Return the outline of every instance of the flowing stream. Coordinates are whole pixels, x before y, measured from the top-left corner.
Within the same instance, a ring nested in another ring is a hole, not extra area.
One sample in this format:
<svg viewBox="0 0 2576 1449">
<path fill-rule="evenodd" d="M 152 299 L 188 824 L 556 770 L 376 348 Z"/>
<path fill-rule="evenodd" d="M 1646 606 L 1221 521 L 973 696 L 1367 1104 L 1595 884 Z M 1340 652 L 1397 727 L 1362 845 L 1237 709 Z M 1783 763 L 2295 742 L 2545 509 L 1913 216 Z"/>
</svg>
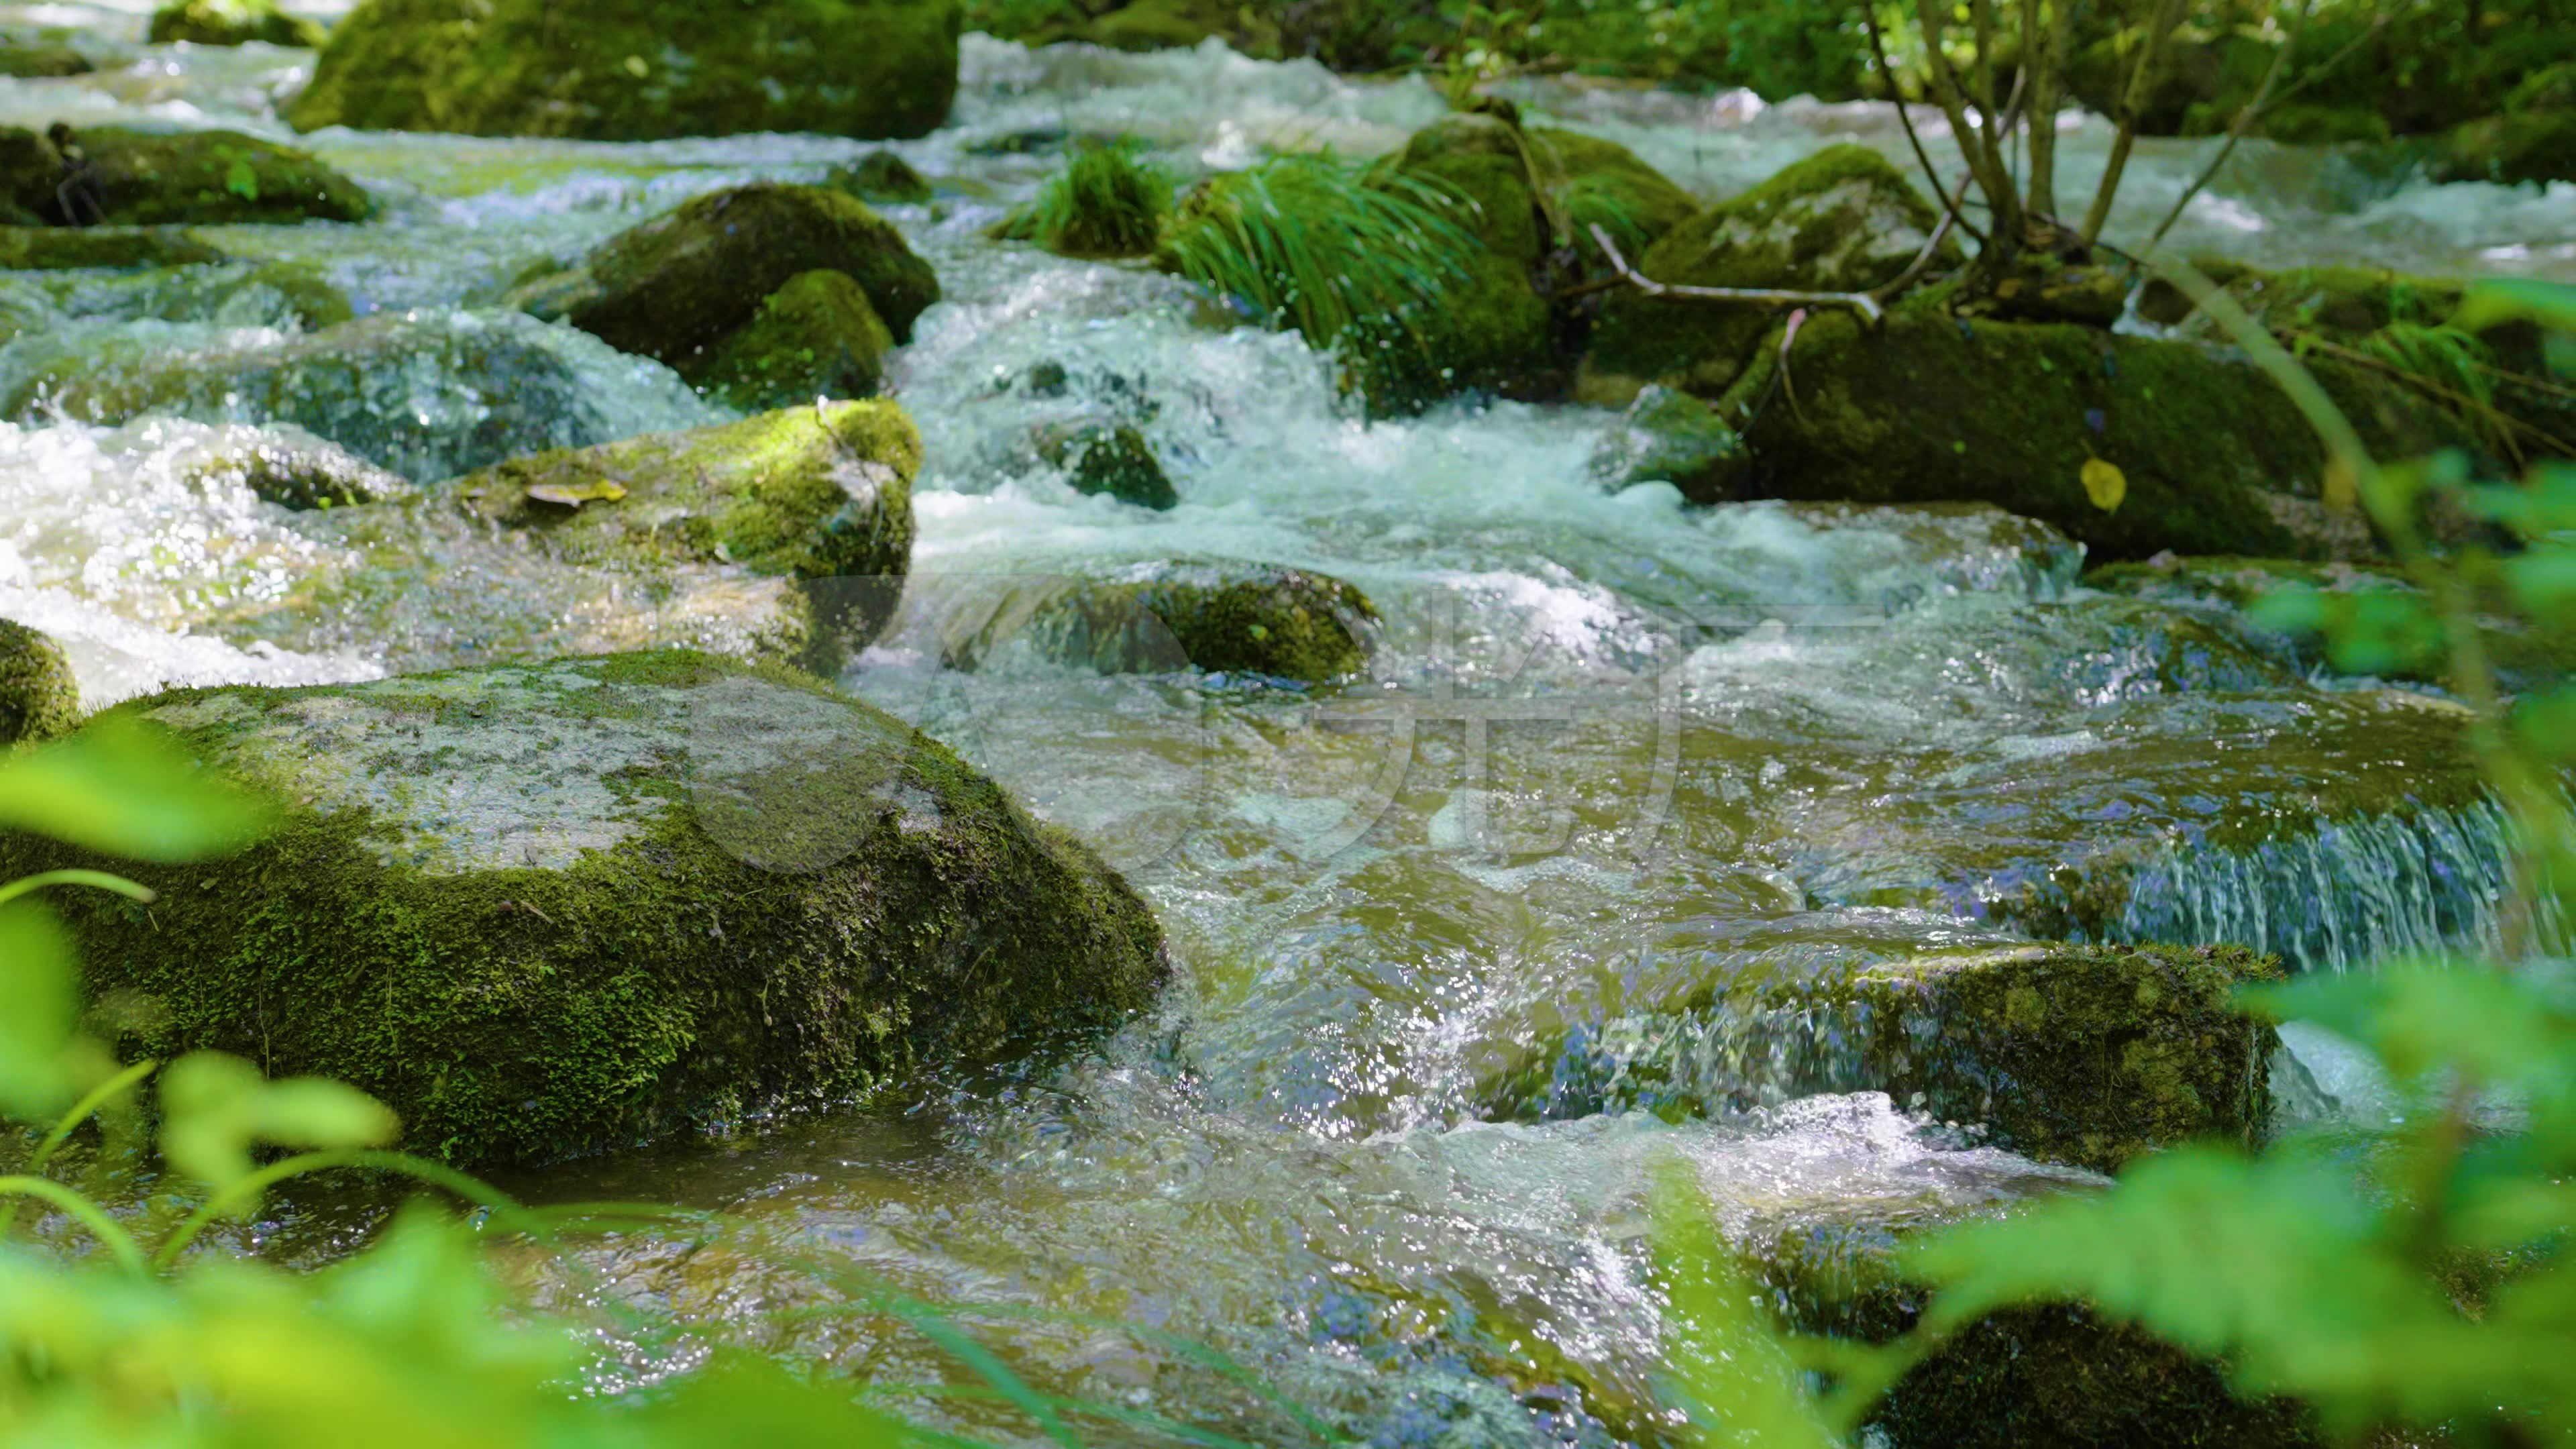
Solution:
<svg viewBox="0 0 2576 1449">
<path fill-rule="evenodd" d="M 1850 959 L 2039 933 L 2250 944 L 2319 970 L 2482 935 L 2500 875 L 2499 825 L 2445 745 L 2456 706 L 2427 692 L 2318 678 L 2226 616 L 2085 591 L 2079 551 L 2047 530 L 1982 508 L 1686 507 L 1662 484 L 1606 493 L 1588 469 L 1610 413 L 1470 400 L 1368 426 L 1336 402 L 1329 364 L 1295 337 L 1232 325 L 1185 285 L 1139 266 L 1072 263 L 979 235 L 1058 163 L 992 143 L 1067 133 L 1132 133 L 1183 174 L 1250 163 L 1271 145 L 1380 153 L 1443 110 L 1425 83 L 1361 83 L 1209 49 L 1141 57 L 970 41 L 951 125 L 898 151 L 940 186 L 935 204 L 886 209 L 937 268 L 946 294 L 897 361 L 896 390 L 930 445 L 904 611 L 843 682 L 947 742 L 1123 867 L 1158 910 L 1184 971 L 1158 1014 L 1071 1067 L 957 1082 L 880 1111 L 808 1118 L 513 1179 L 538 1198 L 654 1200 L 739 1211 L 774 1252 L 626 1237 L 590 1258 L 590 1293 L 900 1382 L 961 1377 L 935 1350 L 876 1319 L 780 1316 L 818 1298 L 822 1266 L 1039 1316 L 978 1322 L 1044 1388 L 1263 1432 L 1276 1410 L 1184 1355 L 1080 1314 L 1210 1343 L 1387 1444 L 1602 1443 L 1649 1432 L 1656 1303 L 1640 1279 L 1655 1163 L 1685 1163 L 1730 1223 L 1914 1222 L 2092 1181 L 1977 1145 L 1975 1124 L 1920 1123 L 1879 1095 L 1761 1100 L 1739 1118 L 1673 1122 L 1507 1085 L 1567 1075 L 1606 1025 L 1678 1000 L 1719 961 Z M 347 539 L 175 466 L 202 427 L 0 423 L 0 611 L 63 639 L 93 705 L 173 682 L 346 680 L 434 662 L 465 624 L 426 604 L 278 636 L 235 621 L 357 561 Z M 724 418 L 662 368 L 571 332 L 479 311 L 517 276 L 698 193 L 756 178 L 814 179 L 871 146 L 787 135 L 622 145 L 327 132 L 303 141 L 386 201 L 377 224 L 211 231 L 229 252 L 314 262 L 359 305 L 433 326 L 526 327 L 609 436 Z M 1221 677 L 1099 674 L 1004 650 L 970 673 L 942 665 L 944 633 L 1053 576 L 1181 557 L 1297 565 L 1357 583 L 1384 614 L 1368 679 L 1313 691 Z M 2184 215 L 2180 247 L 2265 263 L 2348 261 L 2451 274 L 2576 274 L 2576 188 L 2434 187 L 2343 154 L 2255 142 Z M 277 299 L 187 278 L 20 273 L 0 277 L 0 393 L 63 364 L 109 372 L 149 349 L 253 346 L 295 325 Z M 1524 110 L 1619 139 L 1702 196 L 1729 195 L 1829 140 L 1858 138 L 1910 163 L 1890 110 L 1526 83 Z M 290 140 L 271 108 L 309 73 L 308 53 L 142 48 L 139 7 L 9 6 L 129 45 L 134 63 L 72 80 L 0 81 L 0 123 L 223 125 Z M 1027 444 L 1035 425 L 1074 416 L 1136 423 L 1170 468 L 1183 502 L 1163 515 L 1076 494 Z M 429 551 L 427 571 L 475 570 L 476 629 L 563 609 L 542 569 Z M 2109 235 L 2142 237 L 2201 164 L 2207 143 L 2146 142 Z M 453 380 L 417 366 L 345 404 L 443 418 Z M 641 1335 L 602 1364 L 603 1385 L 686 1361 L 686 1339 Z M 285 1251 L 327 1253 L 337 1220 L 316 1207 L 263 1226 Z M 2069 121 L 2062 184 L 2089 186 L 2108 127 Z M 2310 1075 L 2331 1092 L 2345 1059 L 2308 1032 Z"/>
</svg>

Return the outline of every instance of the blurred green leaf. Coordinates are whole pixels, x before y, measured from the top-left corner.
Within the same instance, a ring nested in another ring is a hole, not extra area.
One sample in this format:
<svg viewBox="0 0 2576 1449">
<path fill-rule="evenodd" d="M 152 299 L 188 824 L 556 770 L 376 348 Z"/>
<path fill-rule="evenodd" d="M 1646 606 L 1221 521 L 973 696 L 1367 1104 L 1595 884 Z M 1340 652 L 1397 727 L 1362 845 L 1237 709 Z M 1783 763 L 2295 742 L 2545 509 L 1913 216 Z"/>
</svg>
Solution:
<svg viewBox="0 0 2576 1449">
<path fill-rule="evenodd" d="M 2576 332 L 2576 286 L 2526 278 L 2507 278 L 2482 281 L 2469 288 L 2451 324 L 2466 331 L 2479 331 L 2508 322 L 2530 321 L 2555 331 Z"/>
<path fill-rule="evenodd" d="M 2372 972 L 2316 973 L 2285 984 L 2247 988 L 2240 999 L 2275 1020 L 2311 1020 L 2370 1049 L 2398 1079 L 2412 1081 L 2444 1069 L 2467 1071 L 2482 1081 L 2527 1090 L 2561 1090 L 2576 1062 L 2576 1020 L 2564 977 L 2536 972 L 2512 974 L 2478 963 L 2433 959 L 2389 963 Z"/>
<path fill-rule="evenodd" d="M 180 862 L 224 854 L 253 841 L 269 827 L 269 808 L 234 784 L 196 765 L 167 733 L 111 713 L 63 740 L 12 755 L 0 764 L 0 827 L 24 829 L 105 853 L 158 862 Z"/>
<path fill-rule="evenodd" d="M 160 1092 L 164 1121 L 160 1138 L 164 1155 L 175 1170 L 208 1186 L 217 1197 L 254 1170 L 249 1150 L 256 1144 L 315 1149 L 387 1145 L 398 1135 L 399 1125 L 391 1111 L 352 1086 L 319 1078 L 298 1078 L 270 1083 L 253 1064 L 222 1053 L 196 1052 L 174 1061 L 163 1073 Z"/>
<path fill-rule="evenodd" d="M 1828 1449 L 1836 1443 L 1805 1396 L 1803 1373 L 1771 1326 L 1760 1298 L 1741 1280 L 1686 1163 L 1675 1156 L 1657 1164 L 1653 1193 L 1654 1238 L 1673 1322 L 1663 1341 L 1676 1395 L 1704 1447 L 1741 1446 L 1745 1449 Z"/>
<path fill-rule="evenodd" d="M 19 1118 L 42 1118 L 58 1111 L 80 1091 L 66 1053 L 75 1033 L 79 1011 L 75 949 L 69 935 L 50 911 L 35 903 L 23 901 L 0 906 L 0 1110 Z"/>
</svg>

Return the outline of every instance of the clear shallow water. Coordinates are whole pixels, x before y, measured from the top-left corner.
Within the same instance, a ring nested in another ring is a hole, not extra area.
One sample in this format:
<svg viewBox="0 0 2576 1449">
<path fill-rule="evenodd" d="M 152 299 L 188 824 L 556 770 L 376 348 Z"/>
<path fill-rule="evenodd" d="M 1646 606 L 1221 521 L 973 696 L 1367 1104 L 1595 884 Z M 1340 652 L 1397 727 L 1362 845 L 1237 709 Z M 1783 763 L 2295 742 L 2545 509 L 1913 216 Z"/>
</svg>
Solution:
<svg viewBox="0 0 2576 1449">
<path fill-rule="evenodd" d="M 1146 58 L 972 43 L 954 124 L 897 150 L 941 184 L 935 205 L 891 209 L 946 286 L 894 376 L 930 447 L 905 612 L 844 682 L 943 738 L 1124 866 L 1156 905 L 1184 972 L 1160 1013 L 1066 1072 L 965 1082 L 880 1110 L 579 1165 L 512 1184 L 542 1197 L 656 1199 L 742 1210 L 757 1240 L 695 1252 L 660 1236 L 617 1242 L 552 1290 L 638 1305 L 653 1322 L 602 1381 L 687 1361 L 673 1319 L 820 1355 L 893 1381 L 948 1375 L 937 1353 L 875 1320 L 785 1326 L 766 1310 L 833 1297 L 814 1260 L 950 1297 L 1139 1322 L 1216 1344 L 1391 1443 L 1591 1442 L 1649 1433 L 1654 1296 L 1642 1285 L 1642 1204 L 1654 1162 L 1683 1161 L 1739 1230 L 1798 1220 L 1915 1223 L 2084 1184 L 1858 1096 L 1775 1102 L 1746 1120 L 1670 1125 L 1640 1114 L 1497 1124 L 1491 1084 L 1541 1040 L 1672 998 L 1712 964 L 1993 940 L 2036 929 L 2254 942 L 2320 969 L 2483 931 L 2496 831 L 2459 773 L 2447 705 L 2414 693 L 2318 683 L 2217 617 L 2079 590 L 2071 545 L 1985 509 L 1685 508 L 1665 486 L 1604 495 L 1586 470 L 1607 414 L 1473 401 L 1366 427 L 1337 407 L 1328 364 L 1293 337 L 1225 327 L 1172 278 L 985 244 L 977 232 L 1053 164 L 973 148 L 1019 130 L 1131 131 L 1186 170 L 1244 164 L 1275 143 L 1379 152 L 1442 110 L 1423 84 L 1361 85 L 1209 51 Z M 528 559 L 429 527 L 380 612 L 299 603 L 363 565 L 364 536 L 184 475 L 187 425 L 0 426 L 0 611 L 62 637 L 94 703 L 170 682 L 341 680 L 444 661 L 463 638 L 543 632 L 596 602 Z M 759 177 L 812 179 L 871 148 L 807 136 L 617 145 L 327 133 L 308 142 L 387 200 L 375 226 L 217 230 L 226 249 L 316 264 L 360 306 L 450 325 L 521 275 L 699 192 Z M 972 673 L 943 666 L 943 638 L 1018 590 L 1177 556 L 1308 566 L 1361 585 L 1384 615 L 1368 680 L 1310 692 L 1233 679 L 1095 675 L 1006 651 Z M 2186 218 L 2177 245 L 2268 262 L 2362 259 L 2411 270 L 2576 275 L 2576 190 L 2421 186 L 2332 155 L 2254 144 Z M 1623 140 L 1701 194 L 1726 195 L 1833 138 L 1904 148 L 1885 108 L 1717 105 L 1702 97 L 1542 86 L 1523 105 Z M 292 322 L 166 284 L 64 274 L 0 279 L 23 335 L 0 350 L 0 382 L 149 349 L 261 346 Z M 283 137 L 268 109 L 309 57 L 152 49 L 102 77 L 0 84 L 0 122 L 220 124 Z M 1045 1386 L 1257 1428 L 1273 1413 L 1168 1349 L 1099 1327 L 1013 1318 L 983 1325 Z M 1183 504 L 1159 516 L 1073 493 L 1029 441 L 1045 423 L 1098 416 L 1139 425 L 1172 470 Z M 550 343 L 587 403 L 632 432 L 721 417 L 664 370 L 567 333 Z M 2144 232 L 2199 162 L 2201 143 L 2146 142 L 2113 237 Z M 2099 164 L 2106 129 L 2087 119 L 2066 140 L 2069 193 Z M 280 1241 L 329 1252 L 346 1219 L 310 1206 Z M 140 9 L 51 10 L 133 43 Z M 1025 385 L 1037 362 L 1066 369 L 1060 396 Z M 2110 913 L 2067 925 L 2070 901 L 2108 894 Z M 430 371 L 423 397 L 485 381 Z"/>
</svg>

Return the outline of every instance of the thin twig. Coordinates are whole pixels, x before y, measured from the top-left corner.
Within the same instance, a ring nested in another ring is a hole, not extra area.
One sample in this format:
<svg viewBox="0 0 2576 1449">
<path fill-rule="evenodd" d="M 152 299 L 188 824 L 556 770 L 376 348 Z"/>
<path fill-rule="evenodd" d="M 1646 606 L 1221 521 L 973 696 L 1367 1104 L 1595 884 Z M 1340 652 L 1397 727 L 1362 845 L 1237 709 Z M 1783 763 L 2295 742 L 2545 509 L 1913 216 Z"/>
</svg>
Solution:
<svg viewBox="0 0 2576 1449">
<path fill-rule="evenodd" d="M 1722 288 L 1663 283 L 1634 272 L 1602 225 L 1594 223 L 1588 228 L 1616 273 L 1631 286 L 1651 297 L 1788 308 L 1812 305 L 1841 306 L 1857 312 L 1874 327 L 1884 319 L 1884 308 L 1868 293 L 1798 291 L 1774 289 Z"/>
<path fill-rule="evenodd" d="M 1929 238 L 1906 269 L 1893 279 L 1872 290 L 1874 296 L 1883 301 L 1892 300 L 1929 268 L 1952 227 L 1959 224 L 1959 205 L 1964 202 L 1964 193 L 1973 180 L 1973 174 L 1963 175 L 1957 187 L 1959 195 L 1955 198 L 1944 195 L 1945 212 Z"/>
<path fill-rule="evenodd" d="M 1929 76 L 1936 101 L 1969 163 L 1993 213 L 1993 235 L 2007 247 L 2018 243 L 2020 230 L 2019 197 L 1995 149 L 1985 143 L 1987 132 L 1970 122 L 1964 84 L 1942 49 L 1943 29 L 1940 0 L 1918 0 L 1918 16 L 1925 30 Z"/>
<path fill-rule="evenodd" d="M 1987 244 L 1985 234 L 1965 219 L 1956 203 L 1950 203 L 1939 174 L 1912 123 L 1896 74 L 1893 70 L 1870 8 L 1864 6 L 1861 12 L 1864 28 L 1880 71 L 1887 84 L 1904 134 L 1936 198 L 1943 201 L 1948 210 L 1950 221 L 1977 241 L 1981 249 Z"/>
<path fill-rule="evenodd" d="M 2079 244 L 2088 250 L 2098 238 L 2107 221 L 2137 135 L 2139 115 L 2161 73 L 2166 39 L 2181 22 L 2185 0 L 2159 0 L 2150 21 L 2142 52 L 2121 97 L 2116 131 L 2105 169 L 2079 235 Z"/>
<path fill-rule="evenodd" d="M 2384 16 L 2276 98 L 2271 95 L 2313 13 L 2314 0 L 2304 0 L 2291 34 L 2272 61 L 2255 96 L 2235 117 L 2218 151 L 2178 197 L 2150 237 L 2146 250 L 2153 251 L 2177 222 L 2192 199 L 2205 189 L 2230 157 L 2247 130 L 2275 106 L 2338 65 L 2384 24 Z"/>
</svg>

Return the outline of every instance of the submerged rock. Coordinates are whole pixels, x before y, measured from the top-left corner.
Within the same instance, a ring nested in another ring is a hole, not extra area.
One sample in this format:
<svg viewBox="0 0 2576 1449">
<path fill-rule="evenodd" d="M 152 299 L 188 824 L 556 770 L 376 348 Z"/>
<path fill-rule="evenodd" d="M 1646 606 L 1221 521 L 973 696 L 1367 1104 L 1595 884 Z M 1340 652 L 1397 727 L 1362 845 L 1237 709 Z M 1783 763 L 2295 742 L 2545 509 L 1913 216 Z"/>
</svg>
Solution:
<svg viewBox="0 0 2576 1449">
<path fill-rule="evenodd" d="M 65 185 L 75 174 L 52 139 L 13 127 L 0 130 L 0 182 L 8 186 L 6 201 L 23 214 L 52 224 L 138 226 L 189 224 L 295 223 L 311 220 L 359 222 L 375 215 L 374 200 L 352 180 L 306 153 L 232 131 L 145 131 L 114 127 L 80 129 L 72 138 L 88 164 L 84 189 L 71 195 L 78 217 L 65 213 Z"/>
<path fill-rule="evenodd" d="M 32 418 L 50 398 L 76 419 L 113 424 L 158 412 L 209 423 L 291 423 L 419 482 L 550 448 L 584 446 L 637 431 L 623 399 L 590 384 L 573 344 L 598 346 L 517 314 L 414 313 L 380 314 L 303 336 L 193 353 L 137 343 L 60 358 L 21 384 L 4 403 L 9 417 Z M 664 378 L 674 402 L 698 406 L 677 379 Z"/>
<path fill-rule="evenodd" d="M 320 23 L 284 12 L 271 0 L 170 0 L 152 13 L 147 32 L 148 43 L 163 44 L 182 42 L 200 45 L 233 46 L 255 42 L 285 47 L 318 48 L 324 43 L 328 32 Z"/>
<path fill-rule="evenodd" d="M 819 271 L 841 272 L 855 282 L 895 342 L 909 341 L 914 320 L 941 295 L 937 276 L 892 226 L 861 202 L 838 191 L 813 186 L 757 184 L 703 196 L 605 241 L 574 268 L 523 284 L 509 301 L 546 320 L 565 320 L 627 352 L 649 356 L 683 369 L 756 320 L 775 294 L 804 275 Z"/>
<path fill-rule="evenodd" d="M 191 486 L 228 485 L 245 487 L 264 500 L 295 511 L 357 506 L 412 497 L 417 491 L 408 480 L 376 466 L 329 441 L 286 427 L 257 428 L 229 424 L 211 429 L 201 442 L 180 452 L 173 461 L 173 475 Z"/>
<path fill-rule="evenodd" d="M 1084 495 L 1107 495 L 1149 509 L 1168 510 L 1178 505 L 1179 496 L 1156 455 L 1139 430 L 1129 425 L 1092 422 L 1074 422 L 1041 429 L 1037 439 L 1039 453 L 1050 465 L 1064 469 L 1073 488 Z"/>
<path fill-rule="evenodd" d="M 0 270 L 145 269 L 209 264 L 229 260 L 220 250 L 176 228 L 78 228 L 0 225 Z"/>
<path fill-rule="evenodd" d="M 933 199 L 934 191 L 930 182 L 902 158 L 891 151 L 880 149 L 869 153 L 854 163 L 832 167 L 821 184 L 871 203 L 896 204 L 924 204 Z"/>
<path fill-rule="evenodd" d="M 89 74 L 96 70 L 96 63 L 88 55 L 65 40 L 52 38 L 50 34 L 42 36 L 22 36 L 0 37 L 0 76 L 27 79 L 60 78 Z"/>
<path fill-rule="evenodd" d="M 334 27 L 309 86 L 286 108 L 287 121 L 304 132 L 330 126 L 627 141 L 754 132 L 804 132 L 871 138 L 924 136 L 945 120 L 956 91 L 961 14 L 954 0 L 812 0 L 792 6 L 711 6 L 668 0 L 589 0 L 575 17 L 544 0 L 500 0 L 469 6 L 450 0 L 367 0 Z"/>
<path fill-rule="evenodd" d="M 1901 308 L 1877 331 L 1840 312 L 1807 318 L 1784 359 L 1776 328 L 1717 407 L 1744 435 L 1754 455 L 1738 494 L 1877 502 L 1982 501 L 2049 522 L 2109 560 L 2178 553 L 2251 552 L 2313 557 L 2356 545 L 2322 509 L 2326 452 L 2289 398 L 2247 359 L 2218 349 L 2074 326 L 1967 321 L 1924 308 Z M 2458 422 L 2359 371 L 2314 359 L 2310 365 L 2379 456 L 2409 456 L 2462 438 Z M 2120 493 L 2098 497 L 2085 472 L 2096 459 L 2120 470 Z"/>
<path fill-rule="evenodd" d="M 201 760 L 280 796 L 288 814 L 275 836 L 233 859 L 186 867 L 121 867 L 161 893 L 152 914 L 121 900 L 66 903 L 95 992 L 142 996 L 156 1005 L 135 1046 L 158 1056 L 197 1048 L 240 1052 L 278 1075 L 313 1073 L 351 1082 L 394 1108 L 407 1148 L 461 1164 L 532 1162 L 623 1146 L 772 1109 L 847 1101 L 921 1070 L 965 1065 L 1109 1027 L 1147 1004 L 1169 973 L 1158 929 L 1145 904 L 1083 845 L 1028 815 L 934 740 L 813 680 L 679 651 L 407 677 L 339 688 L 182 690 L 121 706 L 121 714 L 170 728 Z M 78 862 L 78 853 L 20 835 L 0 842 L 10 875 Z"/>
<path fill-rule="evenodd" d="M 354 320 L 355 310 L 347 294 L 310 262 L 271 261 L 233 266 L 190 266 L 175 268 L 147 293 L 146 315 L 162 321 L 211 323 L 225 326 L 272 327 L 308 333 Z"/>
<path fill-rule="evenodd" d="M 828 669 L 877 634 L 899 594 L 915 537 L 910 486 L 921 465 L 921 440 L 909 418 L 891 401 L 795 407 L 734 423 L 525 457 L 439 485 L 435 492 L 480 521 L 526 534 L 554 558 L 588 567 L 656 573 L 683 566 L 722 564 L 801 582 L 812 600 L 815 662 Z"/>
<path fill-rule="evenodd" d="M 1612 490 L 1650 481 L 1670 482 L 1690 498 L 1724 498 L 1736 492 L 1736 477 L 1751 461 L 1743 440 L 1708 403 L 1657 384 L 1646 388 L 1597 445 L 1590 467 L 1595 481 Z"/>
<path fill-rule="evenodd" d="M 70 731 L 81 719 L 78 684 L 61 647 L 48 635 L 8 619 L 0 619 L 0 747 L 47 739 Z"/>
<path fill-rule="evenodd" d="M 915 607 L 936 617 L 941 654 L 954 668 L 990 668 L 1012 650 L 1105 673 L 1153 673 L 1191 669 L 1317 682 L 1348 676 L 1365 666 L 1376 610 L 1358 589 L 1337 579 L 1277 565 L 1181 560 L 1138 564 L 1102 576 L 1017 572 L 1001 576 L 955 576 L 917 581 Z"/>
<path fill-rule="evenodd" d="M 1890 161 L 1869 147 L 1836 145 L 1789 166 L 1754 188 L 1681 222 L 1632 262 L 1640 273 L 1659 282 L 1696 286 L 1831 291 L 1867 290 L 1902 274 L 1928 242 L 1940 216 Z M 1582 401 L 1623 405 L 1647 384 L 1658 382 L 1711 398 L 1731 385 L 1778 318 L 1768 309 L 1615 292 L 1603 307 L 1576 388 Z M 1945 260 L 1956 265 L 1957 246 L 1945 241 Z"/>
<path fill-rule="evenodd" d="M 2110 1172 L 2150 1149 L 2205 1137 L 2257 1141 L 2269 1113 L 2268 1063 L 2277 1045 L 2272 1029 L 2235 1013 L 2231 996 L 2239 986 L 2278 974 L 2278 962 L 2241 949 L 2058 945 L 1975 945 L 1891 954 L 1846 945 L 1809 953 L 1751 951 L 1730 943 L 1663 961 L 1658 980 L 1616 1015 L 1572 1024 L 1517 1068 L 1494 1075 L 1483 1094 L 1490 1108 L 1519 1116 L 1559 1118 L 1638 1108 L 1670 1115 L 1716 1115 L 1819 1092 L 1883 1091 L 1910 1110 L 1990 1129 L 1997 1144 L 2040 1160 Z"/>
<path fill-rule="evenodd" d="M 799 274 L 768 297 L 747 325 L 678 367 L 683 376 L 705 387 L 731 405 L 751 412 L 825 399 L 870 397 L 879 390 L 894 339 L 862 288 L 844 272 L 820 270 Z"/>
</svg>

